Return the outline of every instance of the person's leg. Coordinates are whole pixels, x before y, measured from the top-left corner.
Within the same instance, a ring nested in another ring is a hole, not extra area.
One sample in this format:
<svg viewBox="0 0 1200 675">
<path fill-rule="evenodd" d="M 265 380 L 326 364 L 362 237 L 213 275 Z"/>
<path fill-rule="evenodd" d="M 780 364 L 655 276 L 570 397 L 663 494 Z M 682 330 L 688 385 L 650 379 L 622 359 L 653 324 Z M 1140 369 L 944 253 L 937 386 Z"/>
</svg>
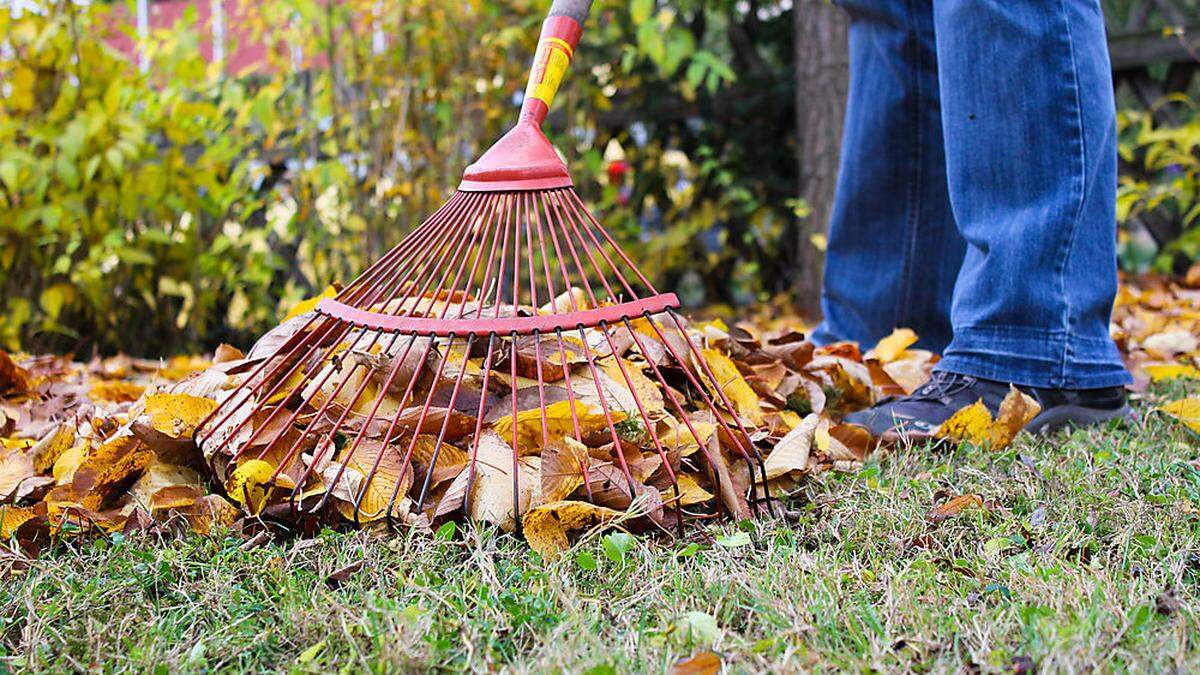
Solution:
<svg viewBox="0 0 1200 675">
<path fill-rule="evenodd" d="M 850 82 L 837 191 L 830 224 L 822 299 L 823 321 L 812 337 L 819 344 L 848 339 L 869 346 L 896 327 L 912 327 L 921 338 L 920 346 L 940 352 L 950 341 L 950 297 L 965 245 L 955 226 L 947 193 L 931 0 L 845 0 L 839 3 L 850 14 Z"/>
<path fill-rule="evenodd" d="M 1074 389 L 1110 387 L 1131 381 L 1109 336 L 1109 319 L 1117 284 L 1115 240 L 1116 152 L 1114 97 L 1103 17 L 1098 0 L 933 0 L 948 181 L 954 217 L 969 246 L 954 291 L 952 318 L 954 336 L 939 370 L 1032 387 Z"/>
</svg>

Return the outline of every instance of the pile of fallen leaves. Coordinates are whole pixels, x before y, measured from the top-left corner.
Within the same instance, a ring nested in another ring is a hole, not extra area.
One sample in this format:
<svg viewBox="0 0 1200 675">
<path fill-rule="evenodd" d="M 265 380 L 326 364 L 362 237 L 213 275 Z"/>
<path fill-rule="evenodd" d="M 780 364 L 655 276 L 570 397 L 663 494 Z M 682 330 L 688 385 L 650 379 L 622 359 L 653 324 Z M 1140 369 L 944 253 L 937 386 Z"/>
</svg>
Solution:
<svg viewBox="0 0 1200 675">
<path fill-rule="evenodd" d="M 315 434 L 308 445 L 284 444 L 268 453 L 252 439 L 300 433 L 300 427 L 253 431 L 282 418 L 312 422 L 318 410 L 292 410 L 296 415 L 272 415 L 273 408 L 308 398 L 339 419 L 362 415 L 361 401 L 336 401 L 337 394 L 279 398 L 244 407 L 246 424 L 210 435 L 200 448 L 195 441 L 196 429 L 272 352 L 253 348 L 248 355 L 225 345 L 210 359 L 180 357 L 163 362 L 117 357 L 78 363 L 62 357 L 0 357 L 0 537 L 32 547 L 55 538 L 87 533 L 149 530 L 211 531 L 217 524 L 252 535 L 272 526 L 305 531 L 329 525 L 380 527 L 387 521 L 425 530 L 466 518 L 522 530 L 535 548 L 548 555 L 567 547 L 569 531 L 607 525 L 636 530 L 674 530 L 679 516 L 702 520 L 725 514 L 740 518 L 767 512 L 759 478 L 764 476 L 772 499 L 784 499 L 817 471 L 856 469 L 878 441 L 855 426 L 839 423 L 844 414 L 911 391 L 926 380 L 938 356 L 916 348 L 913 331 L 899 329 L 865 353 L 849 342 L 815 348 L 798 330 L 800 322 L 777 316 L 728 324 L 715 320 L 686 327 L 716 377 L 730 409 L 709 410 L 685 387 L 668 393 L 649 373 L 652 364 L 665 371 L 699 366 L 673 362 L 665 349 L 600 348 L 591 339 L 574 342 L 571 353 L 591 348 L 598 384 L 583 357 L 566 365 L 580 388 L 567 397 L 564 382 L 546 375 L 564 365 L 542 369 L 542 388 L 535 384 L 536 365 L 512 379 L 508 363 L 486 363 L 476 354 L 433 349 L 445 362 L 438 371 L 466 369 L 464 381 L 478 387 L 485 371 L 494 405 L 483 414 L 474 475 L 467 468 L 477 423 L 473 412 L 443 407 L 431 426 L 353 444 Z M 1196 377 L 1200 291 L 1163 279 L 1150 278 L 1122 287 L 1113 330 L 1137 378 Z M 1036 403 L 1013 389 L 996 419 L 980 404 L 959 412 L 935 435 L 1005 446 L 1037 411 Z M 387 354 L 346 354 L 310 365 L 312 374 L 332 369 L 330 379 L 379 377 L 370 366 Z M 714 415 L 743 424 L 764 466 L 744 461 Z M 629 374 L 662 442 L 666 463 L 641 425 L 620 369 Z M 607 406 L 621 428 L 620 443 L 614 443 L 595 397 L 598 388 L 606 392 Z M 686 421 L 664 404 L 664 393 L 686 401 Z M 387 388 L 357 380 L 386 400 Z M 413 411 L 399 408 L 387 412 L 389 422 Z M 513 470 L 519 474 L 520 494 L 513 495 Z M 578 436 L 572 433 L 572 411 L 582 427 Z M 440 447 L 435 434 L 449 418 Z M 520 439 L 515 467 L 511 439 Z M 627 467 L 635 480 L 631 485 L 619 465 Z"/>
</svg>

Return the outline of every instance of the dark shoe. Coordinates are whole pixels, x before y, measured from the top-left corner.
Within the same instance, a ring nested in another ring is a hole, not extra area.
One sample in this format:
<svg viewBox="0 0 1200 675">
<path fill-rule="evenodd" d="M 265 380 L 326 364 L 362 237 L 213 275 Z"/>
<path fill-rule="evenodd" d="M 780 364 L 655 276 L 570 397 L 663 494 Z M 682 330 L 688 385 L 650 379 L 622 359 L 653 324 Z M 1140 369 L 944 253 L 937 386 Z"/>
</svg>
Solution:
<svg viewBox="0 0 1200 675">
<path fill-rule="evenodd" d="M 843 421 L 864 427 L 874 436 L 904 436 L 912 438 L 929 437 L 956 412 L 981 400 L 994 417 L 1011 386 L 1006 383 L 947 372 L 937 371 L 927 383 L 906 397 L 888 397 L 871 408 L 848 415 Z M 1126 403 L 1125 390 L 1121 387 L 1073 390 L 1018 387 L 1041 405 L 1041 411 L 1025 428 L 1034 433 L 1046 433 L 1068 426 L 1088 426 L 1119 417 L 1129 417 L 1133 413 Z"/>
</svg>

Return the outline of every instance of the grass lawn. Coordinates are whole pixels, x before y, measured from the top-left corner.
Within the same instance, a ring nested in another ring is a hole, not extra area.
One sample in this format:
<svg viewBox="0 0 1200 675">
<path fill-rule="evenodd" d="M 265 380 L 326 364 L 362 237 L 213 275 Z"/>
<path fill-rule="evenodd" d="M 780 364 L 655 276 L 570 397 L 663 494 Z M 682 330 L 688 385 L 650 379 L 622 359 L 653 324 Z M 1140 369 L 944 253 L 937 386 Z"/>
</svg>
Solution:
<svg viewBox="0 0 1200 675">
<path fill-rule="evenodd" d="M 819 475 L 797 496 L 790 519 L 693 528 L 697 542 L 592 536 L 558 562 L 546 566 L 517 539 L 491 530 L 459 530 L 449 539 L 326 532 L 312 540 L 284 539 L 246 551 L 240 538 L 122 539 L 60 543 L 22 570 L 11 557 L 0 560 L 0 670 L 211 670 L 379 671 L 471 668 L 604 673 L 667 670 L 675 660 L 711 649 L 730 671 L 833 669 L 947 671 L 1082 670 L 1195 670 L 1200 664 L 1200 443 L 1180 425 L 1153 414 L 1145 423 L 1039 438 L 1024 435 L 1002 453 L 969 446 L 952 449 L 901 448 L 870 461 L 860 473 Z M 928 512 L 953 495 L 980 494 L 985 505 L 933 524 Z M 1140 403 L 1142 410 L 1197 389 L 1177 382 L 1159 386 Z"/>
</svg>

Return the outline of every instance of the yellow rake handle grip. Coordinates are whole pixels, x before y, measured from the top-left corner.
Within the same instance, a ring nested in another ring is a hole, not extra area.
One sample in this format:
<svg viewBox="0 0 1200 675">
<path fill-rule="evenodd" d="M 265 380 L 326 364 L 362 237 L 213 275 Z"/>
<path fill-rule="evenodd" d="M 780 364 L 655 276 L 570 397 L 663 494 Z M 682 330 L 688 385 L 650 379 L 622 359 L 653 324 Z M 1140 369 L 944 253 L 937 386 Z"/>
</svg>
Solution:
<svg viewBox="0 0 1200 675">
<path fill-rule="evenodd" d="M 582 34 L 582 26 L 590 10 L 592 0 L 555 0 L 543 25 L 538 45 L 531 68 L 521 113 L 521 119 L 529 119 L 540 125 L 549 111 Z"/>
</svg>

